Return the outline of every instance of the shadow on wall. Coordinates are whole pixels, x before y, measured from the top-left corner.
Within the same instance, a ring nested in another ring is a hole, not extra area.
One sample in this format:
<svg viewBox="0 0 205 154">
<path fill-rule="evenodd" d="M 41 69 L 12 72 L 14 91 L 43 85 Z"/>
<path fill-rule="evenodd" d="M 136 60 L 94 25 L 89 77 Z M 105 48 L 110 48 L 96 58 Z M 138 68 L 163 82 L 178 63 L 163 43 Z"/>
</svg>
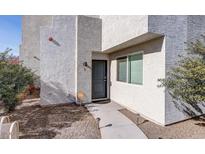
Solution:
<svg viewBox="0 0 205 154">
<path fill-rule="evenodd" d="M 145 54 L 150 54 L 156 52 L 162 52 L 163 51 L 163 47 L 164 37 L 158 37 L 160 38 L 156 38 L 148 41 L 141 45 L 141 48 L 143 48 L 143 47 L 144 45 L 146 49 L 144 53 Z M 146 47 L 148 45 L 147 44 L 150 46 Z"/>
<path fill-rule="evenodd" d="M 191 104 L 190 102 L 190 104 L 182 102 L 173 101 L 174 104 L 176 108 L 186 116 L 193 117 L 201 115 L 205 113 L 205 105 L 204 103 L 196 104 L 198 103 L 193 103 Z"/>
<path fill-rule="evenodd" d="M 41 95 L 40 93 L 41 99 L 41 104 L 44 105 L 56 104 L 65 103 L 75 103 L 76 101 L 76 96 L 75 98 L 74 92 L 66 91 L 62 84 L 58 82 L 45 82 L 41 81 Z"/>
<path fill-rule="evenodd" d="M 34 81 L 34 85 L 38 87 L 40 87 L 40 76 L 35 74 L 34 73 L 34 78 L 37 80 Z"/>
<path fill-rule="evenodd" d="M 55 82 L 45 82 L 41 81 L 41 93 L 40 91 L 41 103 L 43 105 L 57 104 L 66 103 L 75 103 L 80 105 L 85 103 L 85 100 L 87 100 L 87 96 L 86 95 L 83 91 L 79 90 L 76 95 L 74 92 L 68 91 L 65 88 L 62 84 L 63 83 Z"/>
<path fill-rule="evenodd" d="M 171 105 L 171 106 L 166 107 L 167 112 L 169 115 L 170 110 L 173 117 L 170 116 L 166 116 L 168 117 L 167 119 L 168 123 L 167 125 L 173 124 L 184 121 L 189 120 L 193 120 L 195 121 L 190 123 L 191 125 L 193 124 L 201 127 L 205 127 L 205 102 L 197 103 L 189 103 L 183 102 L 179 100 L 174 100 L 172 97 L 168 104 Z M 176 121 L 172 121 L 173 119 L 171 119 L 171 122 L 169 120 L 170 117 L 173 118 L 174 117 Z M 171 93 L 169 96 L 171 97 Z"/>
<path fill-rule="evenodd" d="M 136 52 L 137 51 L 144 51 L 144 54 L 151 54 L 157 52 L 161 52 L 163 51 L 163 47 L 164 37 L 159 37 L 161 38 L 156 38 L 142 43 L 140 44 L 135 45 L 124 49 L 122 49 L 116 52 L 110 54 L 110 60 L 114 60 L 121 55 L 122 56 L 132 53 Z"/>
</svg>

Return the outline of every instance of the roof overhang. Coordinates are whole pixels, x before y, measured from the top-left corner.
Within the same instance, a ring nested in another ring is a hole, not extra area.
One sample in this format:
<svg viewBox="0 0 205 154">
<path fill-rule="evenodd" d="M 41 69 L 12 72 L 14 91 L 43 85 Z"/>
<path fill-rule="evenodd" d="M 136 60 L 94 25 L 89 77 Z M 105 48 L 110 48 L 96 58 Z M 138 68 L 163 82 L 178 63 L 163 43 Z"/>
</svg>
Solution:
<svg viewBox="0 0 205 154">
<path fill-rule="evenodd" d="M 144 34 L 143 34 L 137 37 L 131 39 L 115 46 L 114 47 L 103 50 L 102 49 L 102 53 L 107 53 L 107 54 L 120 50 L 136 45 L 146 42 L 150 40 L 158 38 L 163 36 L 165 35 L 154 33 L 149 32 Z"/>
</svg>

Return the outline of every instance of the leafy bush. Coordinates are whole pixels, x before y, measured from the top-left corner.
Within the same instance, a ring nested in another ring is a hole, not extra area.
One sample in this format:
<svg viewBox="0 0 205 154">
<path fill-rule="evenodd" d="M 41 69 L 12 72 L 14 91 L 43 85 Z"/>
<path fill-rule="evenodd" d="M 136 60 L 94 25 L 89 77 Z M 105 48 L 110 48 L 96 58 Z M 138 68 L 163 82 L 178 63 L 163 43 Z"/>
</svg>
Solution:
<svg viewBox="0 0 205 154">
<path fill-rule="evenodd" d="M 5 50 L 7 51 L 0 53 L 0 100 L 2 100 L 5 105 L 5 106 L 9 111 L 13 110 L 18 102 L 18 98 L 19 94 L 23 92 L 27 86 L 34 83 L 35 77 L 34 79 L 34 74 L 28 69 L 20 64 L 14 64 L 10 63 L 13 57 L 12 55 L 9 55 L 9 50 Z"/>
<path fill-rule="evenodd" d="M 173 98 L 174 100 L 178 100 L 187 103 L 194 105 L 195 104 L 205 102 L 205 37 L 203 36 L 201 37 L 204 38 L 200 41 L 198 40 L 189 44 L 188 45 L 187 55 L 185 56 L 180 56 L 180 60 L 179 60 L 177 65 L 168 72 L 167 77 L 166 79 L 160 79 L 161 83 L 162 83 L 161 86 L 165 86 L 170 94 Z"/>
</svg>

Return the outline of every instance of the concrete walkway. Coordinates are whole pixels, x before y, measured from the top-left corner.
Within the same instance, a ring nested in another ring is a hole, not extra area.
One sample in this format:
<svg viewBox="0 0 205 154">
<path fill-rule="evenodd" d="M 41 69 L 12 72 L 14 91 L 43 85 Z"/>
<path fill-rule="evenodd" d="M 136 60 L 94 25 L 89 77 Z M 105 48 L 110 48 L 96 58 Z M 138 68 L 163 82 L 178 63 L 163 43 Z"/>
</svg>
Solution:
<svg viewBox="0 0 205 154">
<path fill-rule="evenodd" d="M 134 123 L 121 113 L 117 110 L 124 108 L 123 107 L 116 103 L 110 102 L 111 103 L 103 104 L 95 104 L 97 103 L 88 104 L 87 107 L 88 109 L 95 118 L 99 118 L 101 119 L 99 125 L 100 125 L 101 137 L 104 139 L 147 139 L 147 138 L 144 134 Z M 107 124 L 107 128 L 106 126 Z"/>
</svg>

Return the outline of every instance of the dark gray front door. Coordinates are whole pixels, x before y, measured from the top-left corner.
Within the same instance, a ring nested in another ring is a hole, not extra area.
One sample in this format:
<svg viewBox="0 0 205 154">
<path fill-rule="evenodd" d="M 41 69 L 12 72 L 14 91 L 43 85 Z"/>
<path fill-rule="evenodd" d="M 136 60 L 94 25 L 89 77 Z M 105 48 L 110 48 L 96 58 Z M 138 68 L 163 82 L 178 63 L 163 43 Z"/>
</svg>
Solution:
<svg viewBox="0 0 205 154">
<path fill-rule="evenodd" d="M 101 60 L 93 60 L 92 63 L 92 98 L 94 99 L 107 98 L 107 61 Z"/>
</svg>

